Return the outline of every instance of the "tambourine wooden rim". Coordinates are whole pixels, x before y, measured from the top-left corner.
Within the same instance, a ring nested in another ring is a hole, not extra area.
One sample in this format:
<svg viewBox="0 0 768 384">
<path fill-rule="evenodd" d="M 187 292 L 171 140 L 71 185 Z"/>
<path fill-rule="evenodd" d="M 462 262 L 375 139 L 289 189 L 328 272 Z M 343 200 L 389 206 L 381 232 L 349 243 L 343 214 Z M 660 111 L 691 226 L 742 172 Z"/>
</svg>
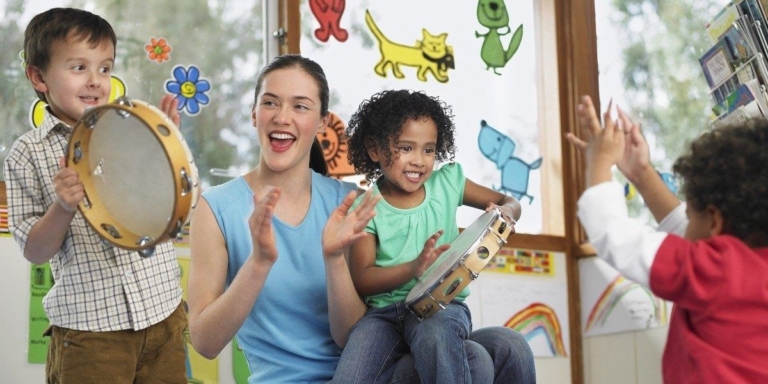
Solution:
<svg viewBox="0 0 768 384">
<path fill-rule="evenodd" d="M 443 308 L 476 278 L 505 243 L 514 225 L 514 220 L 510 221 L 498 207 L 483 214 L 461 233 L 452 243 L 462 244 L 474 240 L 467 246 L 463 246 L 459 249 L 449 249 L 446 254 L 428 269 L 417 284 L 412 288 L 406 298 L 406 305 L 421 321 Z"/>
<path fill-rule="evenodd" d="M 82 117 L 75 125 L 67 149 L 67 166 L 77 172 L 84 187 L 85 197 L 78 205 L 78 209 L 92 228 L 105 240 L 121 248 L 137 251 L 153 251 L 156 245 L 177 236 L 186 224 L 197 199 L 198 175 L 191 154 L 178 127 L 161 111 L 145 102 L 121 97 L 112 103 L 87 110 Z M 154 237 L 131 231 L 112 216 L 102 202 L 92 177 L 89 145 L 100 118 L 109 111 L 113 111 L 123 118 L 134 117 L 141 121 L 146 129 L 150 131 L 164 150 L 170 171 L 174 176 L 174 202 L 171 215 L 162 234 Z"/>
</svg>

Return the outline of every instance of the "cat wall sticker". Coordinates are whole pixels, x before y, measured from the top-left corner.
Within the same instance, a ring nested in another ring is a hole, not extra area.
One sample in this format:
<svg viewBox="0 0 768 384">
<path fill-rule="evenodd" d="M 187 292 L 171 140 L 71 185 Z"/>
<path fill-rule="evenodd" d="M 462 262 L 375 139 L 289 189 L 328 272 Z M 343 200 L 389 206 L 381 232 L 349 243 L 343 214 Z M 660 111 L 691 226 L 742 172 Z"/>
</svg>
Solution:
<svg viewBox="0 0 768 384">
<path fill-rule="evenodd" d="M 427 29 L 422 28 L 422 39 L 417 41 L 413 46 L 396 43 L 386 37 L 374 21 L 369 11 L 366 10 L 365 17 L 366 23 L 379 44 L 381 58 L 373 70 L 381 77 L 387 77 L 387 67 L 391 68 L 392 74 L 400 80 L 405 77 L 399 66 L 417 67 L 416 78 L 421 81 L 426 82 L 428 72 L 432 73 L 436 80 L 442 83 L 449 82 L 448 69 L 455 69 L 453 46 L 446 45 L 447 33 L 436 35 L 431 34 Z"/>
<path fill-rule="evenodd" d="M 486 65 L 486 70 L 492 69 L 495 74 L 502 75 L 496 69 L 503 68 L 516 53 L 521 43 L 523 35 L 523 25 L 518 26 L 512 36 L 506 49 L 504 47 L 502 43 L 501 37 L 510 33 L 511 29 L 509 26 L 509 14 L 506 6 L 503 0 L 478 0 L 477 11 L 477 18 L 481 26 L 488 28 L 487 33 L 474 32 L 477 38 L 483 38 L 480 56 Z"/>
<path fill-rule="evenodd" d="M 309 0 L 310 10 L 318 21 L 321 26 L 314 31 L 315 38 L 324 43 L 328 42 L 331 36 L 340 42 L 345 42 L 348 38 L 348 32 L 340 26 L 341 19 L 345 8 L 345 0 Z"/>
<path fill-rule="evenodd" d="M 478 143 L 481 153 L 488 159 L 492 161 L 501 172 L 501 185 L 492 187 L 496 190 L 506 194 L 510 194 L 522 202 L 522 197 L 527 197 L 531 204 L 534 197 L 528 193 L 528 188 L 530 172 L 537 169 L 541 166 L 542 161 L 541 157 L 531 163 L 528 163 L 518 157 L 514 156 L 516 144 L 513 140 L 489 125 L 485 120 L 481 120 L 481 128 L 478 137 Z"/>
</svg>

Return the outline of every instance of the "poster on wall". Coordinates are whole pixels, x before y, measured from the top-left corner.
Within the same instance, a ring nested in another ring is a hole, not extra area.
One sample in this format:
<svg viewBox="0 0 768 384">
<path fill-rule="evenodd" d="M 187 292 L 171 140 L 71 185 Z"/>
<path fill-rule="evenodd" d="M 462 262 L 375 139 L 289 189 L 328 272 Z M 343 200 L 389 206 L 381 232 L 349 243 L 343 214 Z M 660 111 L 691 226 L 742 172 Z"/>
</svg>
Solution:
<svg viewBox="0 0 768 384">
<path fill-rule="evenodd" d="M 53 277 L 48 262 L 40 265 L 30 264 L 30 296 L 29 319 L 29 329 L 28 362 L 34 364 L 43 364 L 46 362 L 49 340 L 49 338 L 43 335 L 49 325 L 49 321 L 43 307 L 43 299 L 54 284 Z"/>
<path fill-rule="evenodd" d="M 581 321 L 583 334 L 587 337 L 592 336 L 657 328 L 667 326 L 669 314 L 668 303 L 652 294 L 649 288 L 623 277 L 613 268 L 604 261 L 596 257 L 579 260 L 581 303 Z"/>
<path fill-rule="evenodd" d="M 302 22 L 301 53 L 319 63 L 325 71 L 331 91 L 331 110 L 346 124 L 361 103 L 382 90 L 409 89 L 437 97 L 451 107 L 455 127 L 456 161 L 462 164 L 466 177 L 477 183 L 517 198 L 522 202 L 524 215 L 516 229 L 522 233 L 540 233 L 542 229 L 541 168 L 543 161 L 538 145 L 537 66 L 536 62 L 534 1 L 495 1 L 492 8 L 488 0 L 472 1 L 425 0 L 416 2 L 401 0 L 384 1 L 362 0 L 354 3 L 332 2 L 340 7 L 313 7 L 313 1 L 302 3 Z M 457 216 L 458 226 L 465 228 L 481 215 L 483 211 L 468 207 L 460 207 Z"/>
<path fill-rule="evenodd" d="M 535 250 L 503 248 L 470 287 L 471 292 L 466 301 L 471 310 L 473 322 L 477 328 L 492 326 L 505 326 L 516 330 L 522 334 L 528 342 L 536 357 L 569 357 L 569 322 L 567 281 L 564 253 Z"/>
<path fill-rule="evenodd" d="M 193 347 L 190 340 L 188 329 L 185 333 L 185 346 L 187 354 L 186 363 L 188 383 L 217 383 L 219 379 L 218 357 L 210 360 L 200 355 Z M 189 271 L 190 261 L 188 257 L 188 248 L 180 248 L 176 247 L 177 251 L 180 255 L 178 261 L 181 268 L 181 284 L 183 291 L 182 298 L 186 304 L 187 298 L 187 285 Z"/>
</svg>

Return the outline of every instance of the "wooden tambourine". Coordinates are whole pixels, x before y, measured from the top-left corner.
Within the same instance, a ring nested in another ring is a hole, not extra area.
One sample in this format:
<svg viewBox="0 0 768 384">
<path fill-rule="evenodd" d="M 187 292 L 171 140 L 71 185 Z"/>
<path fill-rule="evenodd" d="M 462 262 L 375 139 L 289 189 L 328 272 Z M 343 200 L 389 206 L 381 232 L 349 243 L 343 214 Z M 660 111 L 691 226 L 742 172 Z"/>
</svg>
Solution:
<svg viewBox="0 0 768 384">
<path fill-rule="evenodd" d="M 89 224 L 103 239 L 120 248 L 138 251 L 144 256 L 152 255 L 157 244 L 177 237 L 189 219 L 199 197 L 198 174 L 192 155 L 179 129 L 163 112 L 143 101 L 122 97 L 109 104 L 87 110 L 74 127 L 67 151 L 67 166 L 75 170 L 84 186 L 85 197 L 77 208 Z"/>
</svg>

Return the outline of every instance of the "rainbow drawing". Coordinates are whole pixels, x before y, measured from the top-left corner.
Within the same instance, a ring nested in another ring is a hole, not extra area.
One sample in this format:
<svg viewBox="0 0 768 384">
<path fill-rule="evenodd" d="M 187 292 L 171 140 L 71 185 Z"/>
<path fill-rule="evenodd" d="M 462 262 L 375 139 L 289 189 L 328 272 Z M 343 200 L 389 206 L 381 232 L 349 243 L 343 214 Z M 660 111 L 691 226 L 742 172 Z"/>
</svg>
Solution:
<svg viewBox="0 0 768 384">
<path fill-rule="evenodd" d="M 514 315 L 503 325 L 519 332 L 529 341 L 539 335 L 545 336 L 551 351 L 554 356 L 567 356 L 563 339 L 562 330 L 557 315 L 552 308 L 542 303 L 533 303 L 528 306 Z"/>
<path fill-rule="evenodd" d="M 619 275 L 606 287 L 592 308 L 587 319 L 585 326 L 585 331 L 588 331 L 596 325 L 603 325 L 622 299 L 629 293 L 635 290 L 640 290 L 646 294 L 652 306 L 652 318 L 661 324 L 666 323 L 666 307 L 662 300 L 653 295 L 647 287 L 627 279 Z"/>
</svg>

